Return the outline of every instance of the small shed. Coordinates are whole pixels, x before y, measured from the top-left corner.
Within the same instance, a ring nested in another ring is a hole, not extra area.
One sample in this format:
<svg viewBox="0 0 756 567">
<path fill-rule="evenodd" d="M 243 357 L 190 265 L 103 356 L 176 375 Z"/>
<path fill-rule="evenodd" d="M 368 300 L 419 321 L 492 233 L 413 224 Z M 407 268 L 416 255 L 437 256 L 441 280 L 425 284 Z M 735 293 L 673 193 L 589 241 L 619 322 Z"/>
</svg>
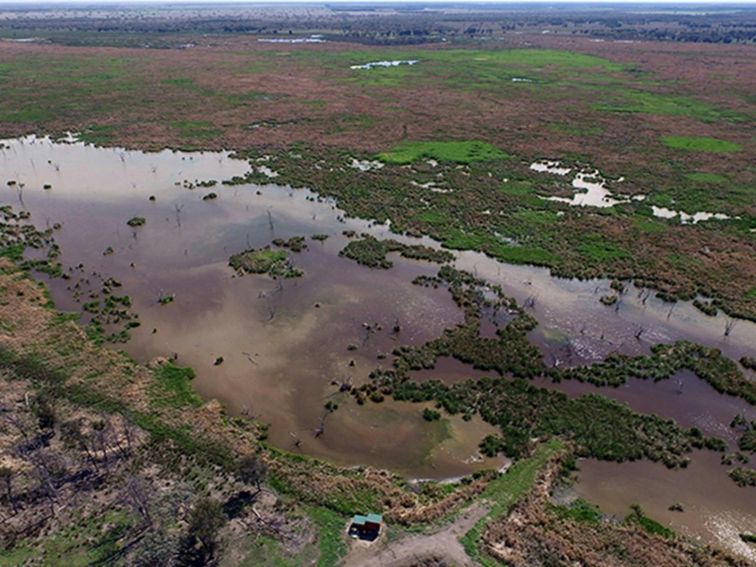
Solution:
<svg viewBox="0 0 756 567">
<path fill-rule="evenodd" d="M 382 516 L 378 514 L 370 513 L 366 515 L 357 515 L 353 516 L 349 529 L 349 535 L 363 540 L 372 541 L 379 536 L 382 525 Z"/>
</svg>

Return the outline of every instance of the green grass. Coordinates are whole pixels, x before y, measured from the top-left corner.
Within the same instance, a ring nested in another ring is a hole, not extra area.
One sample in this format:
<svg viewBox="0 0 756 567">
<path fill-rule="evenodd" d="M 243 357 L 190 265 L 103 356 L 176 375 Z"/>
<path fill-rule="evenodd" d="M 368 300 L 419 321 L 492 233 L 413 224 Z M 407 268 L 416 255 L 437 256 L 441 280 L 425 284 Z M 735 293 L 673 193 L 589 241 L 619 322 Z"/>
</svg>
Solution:
<svg viewBox="0 0 756 567">
<path fill-rule="evenodd" d="M 533 48 L 519 49 L 453 49 L 419 50 L 375 49 L 369 51 L 349 51 L 325 54 L 321 52 L 297 55 L 303 58 L 318 59 L 318 64 L 347 72 L 347 81 L 370 87 L 396 87 L 408 84 L 410 80 L 414 83 L 436 84 L 440 81 L 448 87 L 464 90 L 485 90 L 499 94 L 520 92 L 524 89 L 534 92 L 544 86 L 566 84 L 565 80 L 571 85 L 582 85 L 586 79 L 586 73 L 582 74 L 580 83 L 574 80 L 578 70 L 591 70 L 590 78 L 604 84 L 614 80 L 608 73 L 621 72 L 625 66 L 599 57 L 569 51 Z M 380 60 L 417 60 L 418 64 L 352 70 L 349 66 Z M 513 78 L 526 78 L 530 82 L 513 82 Z"/>
<path fill-rule="evenodd" d="M 563 448 L 563 443 L 560 439 L 554 438 L 540 445 L 530 457 L 518 461 L 510 467 L 506 473 L 489 483 L 481 497 L 493 502 L 489 513 L 478 521 L 473 528 L 464 535 L 460 540 L 467 554 L 474 560 L 487 567 L 499 564 L 481 553 L 478 548 L 478 543 L 487 523 L 493 521 L 507 513 L 516 502 L 528 493 L 535 481 L 540 470 L 550 458 Z"/>
<path fill-rule="evenodd" d="M 88 127 L 83 131 L 79 133 L 79 139 L 87 143 L 90 143 L 96 145 L 105 145 L 112 141 L 112 139 L 115 133 L 115 127 L 111 125 L 96 125 L 96 124 Z"/>
<path fill-rule="evenodd" d="M 51 112 L 43 108 L 37 107 L 29 107 L 18 110 L 12 110 L 0 112 L 0 121 L 23 123 L 24 122 L 43 122 L 52 118 L 53 116 Z"/>
<path fill-rule="evenodd" d="M 630 87 L 619 86 L 606 90 L 606 100 L 593 106 L 599 111 L 621 113 L 642 113 L 655 115 L 685 116 L 705 122 L 713 122 L 721 120 L 738 121 L 744 120 L 743 116 L 733 111 L 716 108 L 688 96 L 671 94 L 665 94 L 636 90 Z"/>
<path fill-rule="evenodd" d="M 686 178 L 692 181 L 700 183 L 710 184 L 714 184 L 718 185 L 727 183 L 729 181 L 727 177 L 723 175 L 715 173 L 707 172 L 693 172 L 685 175 Z"/>
<path fill-rule="evenodd" d="M 638 525 L 647 532 L 651 534 L 660 536 L 667 539 L 671 539 L 675 537 L 675 532 L 645 515 L 640 506 L 634 505 L 632 508 L 632 512 L 625 518 L 625 522 Z"/>
<path fill-rule="evenodd" d="M 26 247 L 22 244 L 12 244 L 0 248 L 0 257 L 4 257 L 9 259 L 13 261 L 19 261 L 23 259 L 23 255 Z"/>
<path fill-rule="evenodd" d="M 556 258 L 551 252 L 541 248 L 532 246 L 518 246 L 500 245 L 491 250 L 491 253 L 499 259 L 507 262 L 521 264 L 547 265 Z"/>
<path fill-rule="evenodd" d="M 467 232 L 461 229 L 451 229 L 446 234 L 443 245 L 448 248 L 458 250 L 478 250 L 483 249 L 489 240 L 487 237 L 473 232 Z"/>
<path fill-rule="evenodd" d="M 523 68 L 544 68 L 551 67 L 565 69 L 583 69 L 594 68 L 609 71 L 620 71 L 624 69 L 623 65 L 606 59 L 590 55 L 563 50 L 542 49 L 534 48 L 524 48 L 522 49 L 466 50 L 452 49 L 413 53 L 411 57 L 404 58 L 430 59 L 450 63 L 461 61 L 469 65 L 478 64 L 512 66 Z"/>
<path fill-rule="evenodd" d="M 386 152 L 378 154 L 379 159 L 387 163 L 403 165 L 412 163 L 421 159 L 433 159 L 440 161 L 453 162 L 467 164 L 474 162 L 504 159 L 510 157 L 506 153 L 488 143 L 477 141 L 407 141 Z"/>
<path fill-rule="evenodd" d="M 434 210 L 422 211 L 418 216 L 418 219 L 423 222 L 432 225 L 444 225 L 449 221 L 444 214 Z"/>
<path fill-rule="evenodd" d="M 171 125 L 178 130 L 182 138 L 201 139 L 209 139 L 217 137 L 222 132 L 217 128 L 213 127 L 211 123 L 206 121 L 187 120 L 171 121 Z"/>
<path fill-rule="evenodd" d="M 601 511 L 595 506 L 581 499 L 578 499 L 566 506 L 555 506 L 553 510 L 562 518 L 572 520 L 579 522 L 591 523 L 595 524 L 601 521 L 602 517 Z"/>
<path fill-rule="evenodd" d="M 666 231 L 667 227 L 664 222 L 656 220 L 652 218 L 644 217 L 637 217 L 633 219 L 633 223 L 640 231 L 648 233 L 661 233 Z"/>
<path fill-rule="evenodd" d="M 103 563 L 120 549 L 120 540 L 134 524 L 133 518 L 121 510 L 111 509 L 102 514 L 80 519 L 63 526 L 47 536 L 40 547 L 34 548 L 24 545 L 24 541 L 18 542 L 13 550 L 0 552 L 0 567 L 14 567 L 32 559 L 35 565 L 77 567 Z"/>
<path fill-rule="evenodd" d="M 588 235 L 581 244 L 577 245 L 577 249 L 583 258 L 595 262 L 605 262 L 628 257 L 628 253 L 617 246 L 607 241 L 603 236 L 597 235 Z"/>
<path fill-rule="evenodd" d="M 336 565 L 341 557 L 345 556 L 347 549 L 345 535 L 346 524 L 347 518 L 329 509 L 321 507 L 312 507 L 307 510 L 308 516 L 319 529 L 318 541 L 319 555 L 317 563 L 317 567 L 331 567 Z"/>
<path fill-rule="evenodd" d="M 155 405 L 179 408 L 187 406 L 198 407 L 202 405 L 202 399 L 192 390 L 191 382 L 195 376 L 194 371 L 190 368 L 179 367 L 170 361 L 155 368 L 154 373 L 156 381 L 153 391 Z"/>
<path fill-rule="evenodd" d="M 535 193 L 532 182 L 525 180 L 511 180 L 502 184 L 500 190 L 505 194 L 518 197 L 528 197 L 534 195 Z"/>
<path fill-rule="evenodd" d="M 714 153 L 727 153 L 740 151 L 742 149 L 740 145 L 732 142 L 710 137 L 688 136 L 664 136 L 662 139 L 665 145 L 671 148 L 689 151 L 700 151 Z"/>
<path fill-rule="evenodd" d="M 0 567 L 17 567 L 24 564 L 27 561 L 37 556 L 38 552 L 31 548 L 16 544 L 12 550 L 3 549 L 3 551 L 0 555 Z"/>
<path fill-rule="evenodd" d="M 404 70 L 423 71 L 425 66 L 434 63 L 442 64 L 446 67 L 458 65 L 465 68 L 477 70 L 481 68 L 511 68 L 536 70 L 545 69 L 598 69 L 611 72 L 617 72 L 625 69 L 624 65 L 600 57 L 564 50 L 532 48 L 506 49 L 436 49 L 432 50 L 414 49 L 390 49 L 373 48 L 369 51 L 361 50 L 326 53 L 320 52 L 301 52 L 295 55 L 304 59 L 316 58 L 332 66 L 347 67 L 382 60 L 419 60 L 418 64 L 412 66 L 378 67 L 369 70 L 359 69 L 352 72 L 367 75 L 375 71 L 387 70 L 392 71 Z"/>
</svg>

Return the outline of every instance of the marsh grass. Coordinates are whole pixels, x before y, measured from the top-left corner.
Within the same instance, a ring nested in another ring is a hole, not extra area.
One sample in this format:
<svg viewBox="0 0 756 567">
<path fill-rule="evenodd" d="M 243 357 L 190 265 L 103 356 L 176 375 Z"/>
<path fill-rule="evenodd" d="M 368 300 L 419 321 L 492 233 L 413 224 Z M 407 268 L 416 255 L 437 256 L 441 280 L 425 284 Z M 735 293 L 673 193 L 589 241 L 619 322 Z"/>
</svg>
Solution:
<svg viewBox="0 0 756 567">
<path fill-rule="evenodd" d="M 689 151 L 696 151 L 716 153 L 728 153 L 740 151 L 743 148 L 738 144 L 728 141 L 710 137 L 696 136 L 664 136 L 662 139 L 665 145 L 671 148 Z"/>
</svg>

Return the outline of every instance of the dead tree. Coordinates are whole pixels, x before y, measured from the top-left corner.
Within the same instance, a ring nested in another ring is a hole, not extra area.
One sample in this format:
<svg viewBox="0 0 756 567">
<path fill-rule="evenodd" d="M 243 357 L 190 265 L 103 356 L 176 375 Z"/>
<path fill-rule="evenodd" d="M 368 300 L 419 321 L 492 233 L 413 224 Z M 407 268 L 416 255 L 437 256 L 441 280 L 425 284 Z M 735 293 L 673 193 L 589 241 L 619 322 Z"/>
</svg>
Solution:
<svg viewBox="0 0 756 567">
<path fill-rule="evenodd" d="M 152 525 L 152 520 L 150 512 L 150 499 L 149 490 L 141 478 L 133 474 L 129 474 L 126 479 L 122 493 L 122 498 L 127 505 L 144 520 L 146 525 Z"/>
<path fill-rule="evenodd" d="M 63 464 L 56 455 L 44 451 L 40 451 L 33 455 L 30 461 L 33 464 L 32 473 L 39 483 L 40 493 L 44 495 L 48 501 L 51 515 L 55 515 L 55 506 L 58 494 L 57 485 L 59 480 L 66 472 Z"/>
<path fill-rule="evenodd" d="M 126 450 L 129 455 L 132 452 L 136 433 L 137 429 L 131 421 L 123 417 L 123 432 L 126 443 Z"/>
<path fill-rule="evenodd" d="M 89 461 L 91 462 L 96 471 L 99 469 L 98 460 L 94 451 L 90 444 L 88 437 L 84 434 L 79 420 L 72 420 L 61 424 L 61 436 L 64 443 L 67 447 L 80 450 L 85 452 Z"/>
<path fill-rule="evenodd" d="M 634 335 L 636 340 L 640 342 L 642 334 L 645 332 L 645 328 L 641 325 L 639 325 Z"/>
<path fill-rule="evenodd" d="M 10 467 L 4 466 L 0 468 L 0 481 L 4 486 L 5 499 L 11 506 L 14 513 L 16 512 L 16 505 L 15 500 L 12 493 L 12 487 L 13 471 Z"/>
<path fill-rule="evenodd" d="M 318 428 L 316 428 L 314 434 L 315 438 L 321 437 L 325 432 L 325 423 L 326 419 L 331 412 L 331 411 L 327 409 L 322 416 Z"/>
<path fill-rule="evenodd" d="M 736 320 L 732 319 L 730 319 L 725 322 L 725 324 L 724 337 L 728 337 L 731 333 L 736 324 Z"/>
<path fill-rule="evenodd" d="M 365 335 L 363 339 L 362 344 L 365 345 L 369 340 L 372 333 L 375 332 L 375 327 L 372 325 L 368 323 L 363 323 L 362 326 L 363 327 L 365 331 Z"/>
<path fill-rule="evenodd" d="M 107 469 L 109 468 L 108 455 L 108 425 L 105 419 L 94 422 L 92 425 L 92 432 L 94 440 L 102 455 L 101 460 Z"/>
<path fill-rule="evenodd" d="M 297 435 L 296 435 L 292 432 L 290 432 L 290 434 L 293 439 L 293 444 L 295 448 L 300 448 L 301 444 L 301 441 Z"/>
<path fill-rule="evenodd" d="M 183 208 L 184 204 L 174 204 L 177 227 L 181 229 L 181 212 Z"/>
<path fill-rule="evenodd" d="M 676 304 L 674 303 L 673 303 L 668 311 L 666 319 L 668 320 L 671 318 L 674 308 Z"/>
<path fill-rule="evenodd" d="M 251 354 L 246 352 L 242 352 L 243 355 L 247 358 L 249 362 L 255 365 L 258 365 L 258 363 L 256 362 Z"/>
</svg>

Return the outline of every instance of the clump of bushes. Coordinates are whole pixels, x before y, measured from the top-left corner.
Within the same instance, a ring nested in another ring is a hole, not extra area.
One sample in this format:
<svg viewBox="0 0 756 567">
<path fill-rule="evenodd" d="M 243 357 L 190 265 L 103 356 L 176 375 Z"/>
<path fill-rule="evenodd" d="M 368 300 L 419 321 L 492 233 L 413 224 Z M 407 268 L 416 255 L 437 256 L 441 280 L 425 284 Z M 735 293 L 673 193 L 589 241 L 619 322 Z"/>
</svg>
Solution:
<svg viewBox="0 0 756 567">
<path fill-rule="evenodd" d="M 407 245 L 392 239 L 380 240 L 368 234 L 362 234 L 360 239 L 349 242 L 339 254 L 354 260 L 363 265 L 373 268 L 388 269 L 392 267 L 393 263 L 385 257 L 391 252 L 399 252 L 402 256 L 407 258 L 439 263 L 451 262 L 453 255 L 447 251 L 437 249 L 421 245 Z"/>
<path fill-rule="evenodd" d="M 745 467 L 737 467 L 728 472 L 729 477 L 740 487 L 752 487 L 756 486 L 756 470 L 744 468 Z"/>
<path fill-rule="evenodd" d="M 707 347 L 682 340 L 671 344 L 659 344 L 652 347 L 652 355 L 634 357 L 613 353 L 602 362 L 588 366 L 563 369 L 550 369 L 549 374 L 555 380 L 572 379 L 591 383 L 598 386 L 620 386 L 630 377 L 657 381 L 667 379 L 683 369 L 688 369 L 707 382 L 719 392 L 740 397 L 752 404 L 756 404 L 756 384 L 746 378 L 734 362 L 725 356 L 717 349 Z"/>
<path fill-rule="evenodd" d="M 134 217 L 133 217 L 127 221 L 127 225 L 131 227 L 140 227 L 146 224 L 146 219 L 143 217 L 136 216 Z"/>
<path fill-rule="evenodd" d="M 272 243 L 276 246 L 288 249 L 294 252 L 300 252 L 307 248 L 307 244 L 304 237 L 300 236 L 295 236 L 286 240 L 279 238 L 273 240 Z"/>
<path fill-rule="evenodd" d="M 440 420 L 441 416 L 440 412 L 429 408 L 425 408 L 422 413 L 423 419 L 430 422 Z"/>
<path fill-rule="evenodd" d="M 252 249 L 233 255 L 229 259 L 229 265 L 239 273 L 267 274 L 274 278 L 282 277 L 287 278 L 299 277 L 304 274 L 301 270 L 294 266 L 289 257 L 287 252 L 282 250 L 273 250 L 267 247 L 260 249 Z"/>
</svg>

